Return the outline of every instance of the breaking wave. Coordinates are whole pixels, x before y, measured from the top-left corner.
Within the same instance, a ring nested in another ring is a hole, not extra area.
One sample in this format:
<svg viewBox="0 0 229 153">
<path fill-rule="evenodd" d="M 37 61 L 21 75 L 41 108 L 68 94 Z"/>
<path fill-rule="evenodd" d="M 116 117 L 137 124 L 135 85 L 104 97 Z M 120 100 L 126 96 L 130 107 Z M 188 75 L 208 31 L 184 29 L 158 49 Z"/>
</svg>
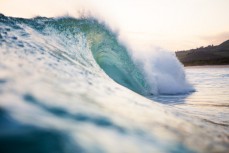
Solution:
<svg viewBox="0 0 229 153">
<path fill-rule="evenodd" d="M 77 19 L 69 17 L 55 18 L 45 18 L 39 17 L 32 19 L 9 18 L 1 15 L 1 21 L 4 21 L 4 26 L 9 27 L 15 32 L 19 29 L 24 30 L 31 28 L 37 31 L 41 35 L 45 36 L 47 40 L 55 38 L 58 42 L 58 46 L 55 46 L 55 50 L 51 50 L 68 57 L 78 64 L 89 69 L 95 69 L 96 65 L 90 65 L 90 61 L 95 60 L 98 64 L 108 76 L 118 83 L 142 95 L 155 94 L 174 94 L 187 93 L 193 90 L 192 86 L 187 83 L 182 65 L 179 63 L 174 54 L 159 50 L 155 51 L 150 55 L 140 55 L 137 59 L 132 57 L 126 46 L 117 39 L 117 34 L 113 32 L 103 23 L 98 22 L 97 20 L 92 18 L 84 19 Z M 44 44 L 43 48 L 49 48 L 49 44 Z M 33 40 L 33 43 L 38 43 L 37 40 Z M 29 37 L 21 35 L 22 38 Z M 4 39 L 2 35 L 0 39 Z M 33 35 L 39 35 L 34 33 L 33 33 Z M 93 54 L 94 59 L 91 58 Z M 91 50 L 88 52 L 85 50 Z M 28 46 L 23 46 L 24 47 L 30 47 Z"/>
</svg>

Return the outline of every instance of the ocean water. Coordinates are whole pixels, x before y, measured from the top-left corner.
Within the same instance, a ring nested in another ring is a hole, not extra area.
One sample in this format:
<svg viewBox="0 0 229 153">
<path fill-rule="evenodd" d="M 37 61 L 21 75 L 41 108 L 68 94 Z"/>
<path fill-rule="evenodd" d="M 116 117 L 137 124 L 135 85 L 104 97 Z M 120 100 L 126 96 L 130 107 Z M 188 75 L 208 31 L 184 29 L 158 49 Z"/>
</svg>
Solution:
<svg viewBox="0 0 229 153">
<path fill-rule="evenodd" d="M 189 67 L 184 69 L 172 53 L 163 52 L 155 53 L 152 57 L 144 56 L 134 58 L 126 45 L 119 40 L 117 35 L 104 24 L 95 19 L 89 18 L 75 19 L 70 17 L 50 18 L 39 17 L 31 19 L 15 18 L 0 15 L 0 153 L 120 153 L 193 153 L 197 152 L 206 153 L 227 153 L 229 149 L 229 70 L 229 66 L 213 67 Z"/>
</svg>

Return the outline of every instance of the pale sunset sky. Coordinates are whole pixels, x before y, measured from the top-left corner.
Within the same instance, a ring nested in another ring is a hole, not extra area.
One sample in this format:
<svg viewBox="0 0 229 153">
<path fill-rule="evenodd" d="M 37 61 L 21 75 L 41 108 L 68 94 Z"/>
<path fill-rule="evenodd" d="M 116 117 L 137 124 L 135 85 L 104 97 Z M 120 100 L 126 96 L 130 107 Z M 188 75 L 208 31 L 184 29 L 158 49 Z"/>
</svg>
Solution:
<svg viewBox="0 0 229 153">
<path fill-rule="evenodd" d="M 143 47 L 152 45 L 153 46 L 160 47 L 172 51 L 195 48 L 212 44 L 217 45 L 222 42 L 229 39 L 229 0 L 0 0 L 0 13 L 9 16 L 31 18 L 29 17 L 40 16 L 53 17 L 58 16 L 69 15 L 77 18 L 81 12 L 90 12 L 90 14 L 99 18 L 105 21 L 113 28 L 117 29 L 122 37 L 126 39 L 131 44 L 136 44 Z"/>
</svg>

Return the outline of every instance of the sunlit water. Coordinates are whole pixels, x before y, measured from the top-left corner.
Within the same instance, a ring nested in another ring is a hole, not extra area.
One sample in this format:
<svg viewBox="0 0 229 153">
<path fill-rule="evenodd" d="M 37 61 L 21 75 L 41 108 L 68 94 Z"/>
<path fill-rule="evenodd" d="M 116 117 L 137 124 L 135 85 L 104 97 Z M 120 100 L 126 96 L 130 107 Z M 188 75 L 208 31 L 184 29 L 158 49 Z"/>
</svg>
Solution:
<svg viewBox="0 0 229 153">
<path fill-rule="evenodd" d="M 127 55 L 123 46 L 119 45 L 113 34 L 108 31 L 94 20 L 78 20 L 70 18 L 56 19 L 39 18 L 26 20 L 6 17 L 1 15 L 0 20 L 0 120 L 0 153 L 109 153 L 167 153 L 222 152 L 227 153 L 229 149 L 229 130 L 228 91 L 229 75 L 227 66 L 217 67 L 194 67 L 186 68 L 187 77 L 197 91 L 185 94 L 165 95 L 143 96 L 132 91 L 139 91 L 138 87 L 147 91 L 147 85 L 144 78 Z M 121 73 L 109 73 L 110 77 L 103 71 L 110 70 L 109 61 L 118 64 L 113 70 Z M 115 74 L 117 81 L 125 79 L 123 87 L 111 79 Z M 113 51 L 122 52 L 117 54 Z M 181 83 L 183 78 L 181 74 Z"/>
</svg>

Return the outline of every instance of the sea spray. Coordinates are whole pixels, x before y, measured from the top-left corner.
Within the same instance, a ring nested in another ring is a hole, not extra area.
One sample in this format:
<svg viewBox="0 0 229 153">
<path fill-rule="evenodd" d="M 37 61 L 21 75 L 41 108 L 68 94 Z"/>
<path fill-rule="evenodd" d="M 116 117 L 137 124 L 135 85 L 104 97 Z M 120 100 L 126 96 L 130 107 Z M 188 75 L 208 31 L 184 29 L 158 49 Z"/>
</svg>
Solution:
<svg viewBox="0 0 229 153">
<path fill-rule="evenodd" d="M 185 94 L 190 92 L 195 91 L 195 90 L 191 84 L 189 84 L 186 78 L 183 66 L 178 60 L 173 52 L 170 52 L 158 47 L 153 47 L 150 49 L 146 49 L 142 51 L 132 51 L 134 60 L 140 68 L 145 77 L 147 81 L 150 85 L 150 89 L 149 93 L 156 95 L 161 94 Z"/>
</svg>

